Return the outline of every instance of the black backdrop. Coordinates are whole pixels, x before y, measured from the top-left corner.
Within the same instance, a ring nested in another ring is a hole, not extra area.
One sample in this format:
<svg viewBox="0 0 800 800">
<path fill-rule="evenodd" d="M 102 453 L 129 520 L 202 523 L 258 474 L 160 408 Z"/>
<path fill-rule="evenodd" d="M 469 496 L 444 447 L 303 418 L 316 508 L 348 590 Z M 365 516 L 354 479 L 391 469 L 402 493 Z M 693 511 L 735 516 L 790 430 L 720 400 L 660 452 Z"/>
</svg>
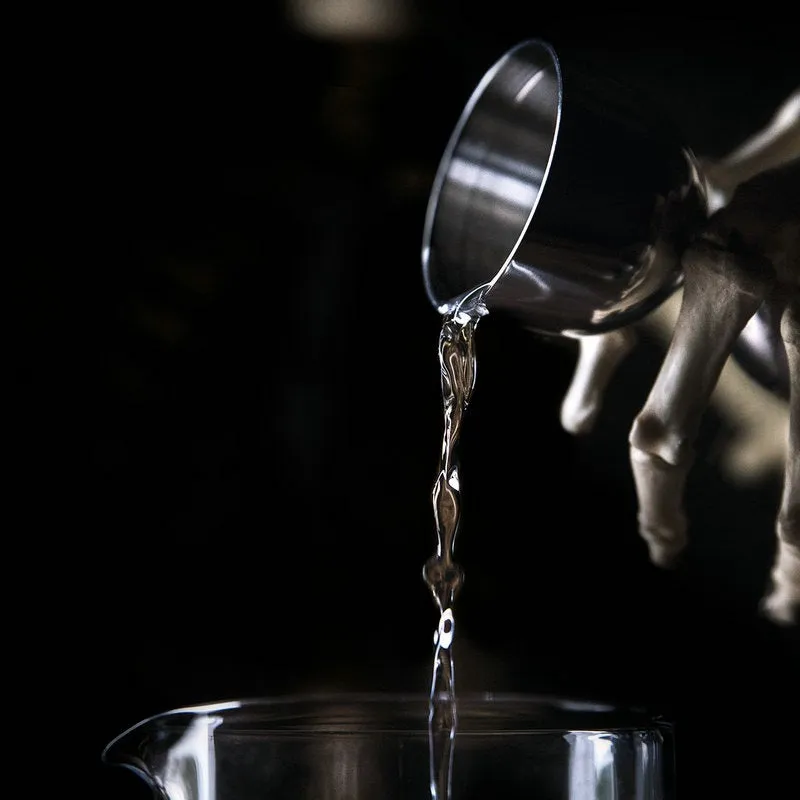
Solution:
<svg viewBox="0 0 800 800">
<path fill-rule="evenodd" d="M 425 690 L 435 614 L 420 572 L 435 543 L 429 497 L 442 434 L 436 348 L 440 319 L 424 297 L 419 264 L 422 219 L 433 170 L 463 103 L 480 75 L 506 48 L 531 35 L 547 39 L 563 52 L 578 52 L 652 95 L 674 116 L 699 154 L 720 155 L 761 125 L 800 80 L 800 66 L 790 24 L 741 16 L 548 12 L 497 1 L 420 6 L 417 27 L 401 40 L 370 45 L 315 40 L 289 28 L 279 8 L 220 28 L 188 18 L 166 33 L 158 17 L 125 19 L 95 39 L 84 31 L 64 58 L 53 58 L 44 96 L 30 100 L 32 171 L 20 205 L 31 212 L 27 242 L 23 382 L 34 388 L 26 408 L 42 441 L 19 464 L 42 528 L 20 528 L 36 559 L 51 636 L 38 696 L 69 700 L 79 734 L 62 740 L 71 770 L 56 777 L 100 798 L 145 798 L 147 790 L 131 775 L 99 764 L 101 746 L 132 722 L 171 707 L 228 698 L 331 688 Z M 727 484 L 716 463 L 720 440 L 731 434 L 711 410 L 707 415 L 688 494 L 692 542 L 681 568 L 667 574 L 650 566 L 637 533 L 626 436 L 664 354 L 658 342 L 645 340 L 619 371 L 596 433 L 578 440 L 560 430 L 557 409 L 574 367 L 575 349 L 531 337 L 489 317 L 478 329 L 478 380 L 460 448 L 465 509 L 457 556 L 465 571 L 457 641 L 462 689 L 557 692 L 656 705 L 678 722 L 681 799 L 722 797 L 751 784 L 750 798 L 778 798 L 795 772 L 799 661 L 796 632 L 771 626 L 756 614 L 773 554 L 773 520 L 781 487 L 775 478 L 745 489 Z"/>
</svg>

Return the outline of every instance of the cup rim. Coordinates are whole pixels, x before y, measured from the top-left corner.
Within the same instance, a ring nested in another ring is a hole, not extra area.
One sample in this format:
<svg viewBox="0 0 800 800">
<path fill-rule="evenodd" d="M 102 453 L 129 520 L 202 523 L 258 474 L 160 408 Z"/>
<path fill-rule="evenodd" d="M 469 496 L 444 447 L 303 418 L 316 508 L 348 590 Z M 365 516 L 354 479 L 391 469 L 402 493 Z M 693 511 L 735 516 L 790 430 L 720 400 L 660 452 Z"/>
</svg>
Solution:
<svg viewBox="0 0 800 800">
<path fill-rule="evenodd" d="M 175 708 L 143 720 L 116 737 L 105 749 L 104 753 L 110 753 L 118 742 L 137 729 L 156 727 L 163 730 L 182 729 L 194 720 L 202 719 L 214 724 L 215 736 L 238 735 L 272 736 L 283 735 L 331 736 L 352 734 L 367 735 L 428 735 L 429 695 L 420 693 L 363 692 L 325 692 L 314 694 L 291 694 L 248 698 Z M 668 732 L 673 726 L 666 718 L 645 708 L 559 696 L 486 692 L 459 694 L 456 698 L 458 736 L 510 736 L 547 734 L 593 733 Z"/>
</svg>

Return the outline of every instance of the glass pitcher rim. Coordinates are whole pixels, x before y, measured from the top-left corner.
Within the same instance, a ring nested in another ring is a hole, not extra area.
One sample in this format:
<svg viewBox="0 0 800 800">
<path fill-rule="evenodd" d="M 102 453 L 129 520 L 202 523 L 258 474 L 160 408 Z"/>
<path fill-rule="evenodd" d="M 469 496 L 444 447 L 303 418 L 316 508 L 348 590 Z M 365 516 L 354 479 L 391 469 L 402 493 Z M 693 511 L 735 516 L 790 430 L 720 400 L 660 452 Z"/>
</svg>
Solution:
<svg viewBox="0 0 800 800">
<path fill-rule="evenodd" d="M 114 738 L 103 750 L 102 757 L 106 762 L 116 745 L 134 732 L 151 728 L 183 728 L 196 719 L 214 720 L 215 736 L 236 735 L 276 736 L 300 734 L 314 736 L 356 734 L 427 735 L 427 711 L 430 699 L 427 694 L 411 692 L 352 692 L 325 691 L 314 693 L 292 693 L 234 699 L 178 707 L 152 715 L 131 726 Z M 458 695 L 456 699 L 459 720 L 458 735 L 522 735 L 585 732 L 608 733 L 638 731 L 662 731 L 673 728 L 671 722 L 663 715 L 642 707 L 560 696 L 525 693 L 472 692 Z"/>
</svg>

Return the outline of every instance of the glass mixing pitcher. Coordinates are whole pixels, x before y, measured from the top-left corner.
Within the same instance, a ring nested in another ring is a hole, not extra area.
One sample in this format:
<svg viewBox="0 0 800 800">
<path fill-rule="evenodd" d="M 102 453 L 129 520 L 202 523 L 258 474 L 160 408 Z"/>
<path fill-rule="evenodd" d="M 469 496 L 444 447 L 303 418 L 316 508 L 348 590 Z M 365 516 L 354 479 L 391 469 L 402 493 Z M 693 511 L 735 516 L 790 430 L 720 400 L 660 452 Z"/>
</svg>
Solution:
<svg viewBox="0 0 800 800">
<path fill-rule="evenodd" d="M 437 796 L 431 786 L 427 696 L 330 694 L 236 701 L 174 710 L 140 722 L 113 740 L 104 750 L 103 761 L 132 769 L 150 785 L 157 800 L 421 800 Z M 647 712 L 602 705 L 531 696 L 472 695 L 458 698 L 458 724 L 451 784 L 451 800 L 532 798 L 539 800 L 672 800 L 674 795 L 672 726 Z"/>
</svg>

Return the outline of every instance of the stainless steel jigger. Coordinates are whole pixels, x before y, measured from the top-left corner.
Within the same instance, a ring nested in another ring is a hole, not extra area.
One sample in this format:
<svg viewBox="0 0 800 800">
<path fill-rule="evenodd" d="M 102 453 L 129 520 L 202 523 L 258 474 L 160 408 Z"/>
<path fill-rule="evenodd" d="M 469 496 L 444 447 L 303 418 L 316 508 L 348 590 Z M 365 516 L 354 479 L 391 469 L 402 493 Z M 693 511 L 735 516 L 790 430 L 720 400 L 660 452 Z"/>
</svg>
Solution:
<svg viewBox="0 0 800 800">
<path fill-rule="evenodd" d="M 707 184 L 697 159 L 672 126 L 614 82 L 560 59 L 551 45 L 539 40 L 526 40 L 508 51 L 489 69 L 471 95 L 445 149 L 431 191 L 424 228 L 422 258 L 424 282 L 429 299 L 442 315 L 481 303 L 488 310 L 512 317 L 523 327 L 550 335 L 599 334 L 640 320 L 681 286 L 680 253 L 708 214 Z M 767 374 L 752 361 L 768 345 L 776 347 L 752 325 L 749 333 L 760 340 L 747 350 L 756 378 Z"/>
<path fill-rule="evenodd" d="M 427 210 L 422 257 L 425 284 L 430 301 L 444 314 L 479 297 L 488 310 L 511 315 L 524 326 L 548 334 L 595 333 L 625 325 L 643 316 L 679 286 L 678 249 L 691 221 L 704 205 L 704 191 L 696 159 L 666 124 L 625 105 L 626 98 L 618 86 L 564 65 L 548 43 L 531 39 L 512 48 L 491 67 L 472 94 L 456 126 L 439 165 Z"/>
</svg>

